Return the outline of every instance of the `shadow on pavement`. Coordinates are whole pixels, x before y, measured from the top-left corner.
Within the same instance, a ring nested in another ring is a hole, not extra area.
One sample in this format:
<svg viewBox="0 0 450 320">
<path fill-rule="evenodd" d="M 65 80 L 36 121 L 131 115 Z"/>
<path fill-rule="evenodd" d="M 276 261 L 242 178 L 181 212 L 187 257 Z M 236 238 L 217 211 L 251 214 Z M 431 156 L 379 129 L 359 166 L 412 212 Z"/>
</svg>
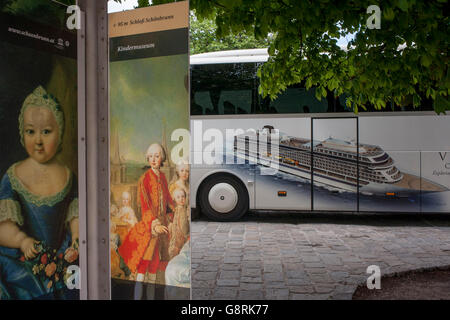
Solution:
<svg viewBox="0 0 450 320">
<path fill-rule="evenodd" d="M 226 223 L 239 223 L 246 222 L 292 224 L 303 224 L 307 223 L 322 224 L 354 225 L 381 226 L 391 227 L 393 226 L 450 227 L 450 213 L 393 213 L 385 212 L 381 213 L 371 212 L 360 213 L 348 212 L 307 212 L 301 211 L 297 212 L 291 211 L 250 211 L 238 221 Z M 210 221 L 206 216 L 196 213 L 193 217 L 192 221 Z"/>
</svg>

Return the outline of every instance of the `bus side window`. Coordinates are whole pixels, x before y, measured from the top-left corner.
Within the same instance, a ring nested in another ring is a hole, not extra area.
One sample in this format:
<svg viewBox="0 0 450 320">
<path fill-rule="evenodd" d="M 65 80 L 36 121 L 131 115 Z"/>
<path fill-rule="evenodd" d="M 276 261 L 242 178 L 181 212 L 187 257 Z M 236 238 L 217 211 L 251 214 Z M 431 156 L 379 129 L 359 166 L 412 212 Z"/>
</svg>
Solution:
<svg viewBox="0 0 450 320">
<path fill-rule="evenodd" d="M 268 97 L 264 98 L 260 95 L 258 89 L 261 81 L 257 76 L 257 70 L 264 63 L 260 62 L 247 62 L 243 63 L 233 62 L 234 63 L 201 64 L 191 66 L 191 115 L 248 114 L 280 114 L 293 113 L 298 114 L 348 112 L 353 112 L 352 107 L 347 107 L 345 93 L 337 98 L 333 92 L 328 91 L 326 97 L 319 100 L 315 96 L 316 88 L 306 89 L 304 83 L 295 84 L 288 87 L 284 92 L 280 93 L 276 99 L 272 101 Z M 417 111 L 434 110 L 432 100 L 427 98 L 421 93 L 422 100 L 420 106 L 413 108 L 410 97 L 406 98 L 403 106 L 398 106 L 391 102 L 386 101 L 386 108 L 379 110 L 369 103 L 365 104 L 365 109 L 360 107 L 358 112 Z"/>
<path fill-rule="evenodd" d="M 316 88 L 311 88 L 307 91 L 306 88 L 302 88 L 303 92 L 302 99 L 302 103 L 308 105 L 310 108 L 310 112 L 313 113 L 324 113 L 328 112 L 329 108 L 329 102 L 326 98 L 322 97 L 320 101 L 316 98 L 315 93 L 316 95 Z"/>
<path fill-rule="evenodd" d="M 236 108 L 232 103 L 228 101 L 224 101 L 223 104 L 223 108 L 224 112 L 222 113 L 227 114 L 235 114 L 235 110 Z"/>
<path fill-rule="evenodd" d="M 279 94 L 275 100 L 271 101 L 268 98 L 260 99 L 261 103 L 261 108 L 265 114 L 266 113 L 323 113 L 328 111 L 329 105 L 328 99 L 323 98 L 320 102 L 315 96 L 315 90 L 314 88 L 307 90 L 301 86 L 294 86 L 286 89 L 283 93 Z"/>
<path fill-rule="evenodd" d="M 196 103 L 195 99 L 195 95 L 192 95 L 191 100 L 191 115 L 202 115 L 203 113 L 203 107 L 200 105 Z"/>
<path fill-rule="evenodd" d="M 208 91 L 201 91 L 199 92 L 195 92 L 193 95 L 191 103 L 191 114 L 193 115 L 212 114 L 214 109 L 212 104 L 210 95 Z"/>
<path fill-rule="evenodd" d="M 219 114 L 247 114 L 251 112 L 252 102 L 252 92 L 251 88 L 247 89 L 232 89 L 222 90 L 219 101 L 219 109 Z M 220 112 L 222 110 L 224 112 Z"/>
</svg>

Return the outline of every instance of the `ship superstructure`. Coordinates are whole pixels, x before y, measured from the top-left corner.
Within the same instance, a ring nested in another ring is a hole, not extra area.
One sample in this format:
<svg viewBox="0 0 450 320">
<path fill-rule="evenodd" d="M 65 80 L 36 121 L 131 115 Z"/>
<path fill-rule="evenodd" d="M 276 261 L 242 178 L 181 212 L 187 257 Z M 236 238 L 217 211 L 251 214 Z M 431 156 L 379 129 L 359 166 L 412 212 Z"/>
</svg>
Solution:
<svg viewBox="0 0 450 320">
<path fill-rule="evenodd" d="M 274 139 L 275 129 L 271 126 L 266 126 L 262 129 L 252 133 L 235 136 L 234 143 L 234 151 L 236 156 L 246 158 L 256 163 L 272 166 L 276 162 L 279 170 L 311 180 L 311 162 L 313 162 L 313 178 L 315 183 L 320 183 L 346 190 L 356 192 L 359 184 L 360 190 L 370 193 L 386 193 L 386 191 L 402 192 L 406 190 L 419 189 L 414 191 L 445 191 L 443 187 L 427 181 L 426 190 L 420 186 L 420 178 L 409 174 L 404 174 L 396 167 L 393 159 L 379 146 L 342 140 L 331 137 L 322 141 L 313 140 L 290 136 L 279 133 L 275 139 L 278 143 L 278 150 L 275 150 Z M 414 179 L 419 179 L 418 183 Z"/>
</svg>

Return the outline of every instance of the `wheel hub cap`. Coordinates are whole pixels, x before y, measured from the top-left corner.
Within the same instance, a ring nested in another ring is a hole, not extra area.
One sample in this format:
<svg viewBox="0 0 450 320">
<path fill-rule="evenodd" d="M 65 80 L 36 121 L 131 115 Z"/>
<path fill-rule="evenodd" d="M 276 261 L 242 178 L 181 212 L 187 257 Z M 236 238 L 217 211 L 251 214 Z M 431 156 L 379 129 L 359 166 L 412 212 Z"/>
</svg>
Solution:
<svg viewBox="0 0 450 320">
<path fill-rule="evenodd" d="M 209 203 L 214 210 L 221 213 L 228 213 L 232 211 L 236 207 L 238 200 L 238 196 L 237 192 L 233 186 L 227 183 L 220 183 L 213 186 L 210 190 L 208 196 Z"/>
</svg>

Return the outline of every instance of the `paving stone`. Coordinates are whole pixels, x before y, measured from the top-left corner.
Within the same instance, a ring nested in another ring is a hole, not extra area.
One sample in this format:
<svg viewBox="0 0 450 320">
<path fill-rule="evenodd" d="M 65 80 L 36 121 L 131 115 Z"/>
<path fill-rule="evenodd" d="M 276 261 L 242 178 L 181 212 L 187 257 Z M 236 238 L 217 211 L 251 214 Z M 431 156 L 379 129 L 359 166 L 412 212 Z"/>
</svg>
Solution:
<svg viewBox="0 0 450 320">
<path fill-rule="evenodd" d="M 194 278 L 197 280 L 215 280 L 217 276 L 218 273 L 216 272 L 197 272 L 194 274 Z"/>
<path fill-rule="evenodd" d="M 241 282 L 240 285 L 240 290 L 262 290 L 263 288 L 263 284 L 261 283 L 251 283 Z"/>
<path fill-rule="evenodd" d="M 283 281 L 284 279 L 283 273 L 267 273 L 265 272 L 263 276 L 265 281 Z"/>
<path fill-rule="evenodd" d="M 241 273 L 242 276 L 249 277 L 261 277 L 262 273 L 263 272 L 259 269 L 243 269 Z"/>
<path fill-rule="evenodd" d="M 217 281 L 217 285 L 220 287 L 235 287 L 239 286 L 239 280 L 237 279 L 225 279 L 219 278 Z"/>
<path fill-rule="evenodd" d="M 241 261 L 241 257 L 237 256 L 230 256 L 228 257 L 224 257 L 223 261 L 224 263 L 233 264 L 240 263 Z"/>
<path fill-rule="evenodd" d="M 210 299 L 212 294 L 212 290 L 211 289 L 195 288 L 196 289 L 192 289 L 192 300 L 206 300 Z"/>
<path fill-rule="evenodd" d="M 289 289 L 285 288 L 281 289 L 267 289 L 265 292 L 267 301 L 268 300 L 288 300 L 289 298 Z"/>
<path fill-rule="evenodd" d="M 311 285 L 297 285 L 295 286 L 290 286 L 288 287 L 290 292 L 293 293 L 314 293 L 315 291 L 314 287 Z"/>
<path fill-rule="evenodd" d="M 336 271 L 334 272 L 330 272 L 330 275 L 333 280 L 338 281 L 344 280 L 349 277 L 349 273 L 344 271 Z"/>
<path fill-rule="evenodd" d="M 192 269 L 198 271 L 196 272 L 206 271 L 213 272 L 217 272 L 219 269 L 219 265 L 215 264 L 213 265 L 209 265 L 197 264 L 195 264 L 199 266 L 191 265 L 191 267 Z"/>
<path fill-rule="evenodd" d="M 337 215 L 301 219 L 299 215 L 280 215 L 275 217 L 262 213 L 246 216 L 245 220 L 238 223 L 220 223 L 197 220 L 191 223 L 192 251 L 191 263 L 192 271 L 192 299 L 199 299 L 312 299 L 333 299 L 346 300 L 351 298 L 357 285 L 366 283 L 368 275 L 365 271 L 369 265 L 379 265 L 383 275 L 415 269 L 450 265 L 450 222 L 444 219 L 434 219 L 430 222 L 410 216 L 390 218 L 389 216 L 358 216 L 346 218 L 347 224 L 343 224 L 341 217 Z"/>
<path fill-rule="evenodd" d="M 240 271 L 228 271 L 222 270 L 219 274 L 219 279 L 239 279 L 240 277 Z"/>
<path fill-rule="evenodd" d="M 240 270 L 241 268 L 241 264 L 235 263 L 225 263 L 221 265 L 221 269 L 224 270 Z"/>
<path fill-rule="evenodd" d="M 261 259 L 260 255 L 245 255 L 244 253 L 242 260 L 245 261 L 260 261 Z"/>
<path fill-rule="evenodd" d="M 283 281 L 265 281 L 264 283 L 264 287 L 267 289 L 276 288 L 286 288 L 286 283 Z"/>
<path fill-rule="evenodd" d="M 286 281 L 286 285 L 291 286 L 308 285 L 312 283 L 310 278 L 301 278 L 289 279 L 289 277 Z"/>
<path fill-rule="evenodd" d="M 290 279 L 295 279 L 308 277 L 308 275 L 305 271 L 301 270 L 297 270 L 293 271 L 288 271 L 285 273 L 287 278 Z"/>
<path fill-rule="evenodd" d="M 292 263 L 284 262 L 283 260 L 283 266 L 284 268 L 287 272 L 292 271 L 304 271 L 305 266 L 304 265 L 303 263 Z"/>
<path fill-rule="evenodd" d="M 246 261 L 242 263 L 242 267 L 245 268 L 243 267 L 250 268 L 262 268 L 262 264 L 261 261 Z"/>
<path fill-rule="evenodd" d="M 282 272 L 283 270 L 283 266 L 280 264 L 264 264 L 264 272 L 268 273 L 271 272 Z"/>
<path fill-rule="evenodd" d="M 326 267 L 322 266 L 323 267 L 311 268 L 305 268 L 305 271 L 309 274 L 327 274 L 328 271 L 327 271 Z"/>
<path fill-rule="evenodd" d="M 327 300 L 331 298 L 331 295 L 329 294 L 292 294 L 290 298 L 290 300 Z"/>
<path fill-rule="evenodd" d="M 342 293 L 353 294 L 356 289 L 355 285 L 347 284 L 345 285 L 338 285 L 336 286 L 334 291 L 337 293 Z"/>
<path fill-rule="evenodd" d="M 241 282 L 256 283 L 262 283 L 262 278 L 260 277 L 256 277 L 242 276 L 240 280 Z"/>
<path fill-rule="evenodd" d="M 238 300 L 264 300 L 263 292 L 260 290 L 240 290 L 238 296 Z"/>
<path fill-rule="evenodd" d="M 335 287 L 334 285 L 323 285 L 317 284 L 319 285 L 314 285 L 315 292 L 320 293 L 329 293 L 333 291 Z"/>
<path fill-rule="evenodd" d="M 212 296 L 211 294 L 212 299 L 217 300 L 229 300 L 236 299 L 237 295 L 239 291 L 237 287 L 216 287 L 214 290 Z"/>
<path fill-rule="evenodd" d="M 301 258 L 302 261 L 305 262 L 311 262 L 311 263 L 315 262 L 319 262 L 322 260 L 319 257 L 314 255 L 315 256 L 310 256 L 302 255 Z"/>
<path fill-rule="evenodd" d="M 194 288 L 202 288 L 200 289 L 209 288 L 214 288 L 216 284 L 216 280 L 204 280 L 192 279 L 191 283 L 191 287 Z"/>
<path fill-rule="evenodd" d="M 336 293 L 336 292 L 332 294 L 331 298 L 334 300 L 352 300 L 353 295 L 353 291 L 352 293 Z"/>
<path fill-rule="evenodd" d="M 241 250 L 233 250 L 229 249 L 227 250 L 226 250 L 225 254 L 225 258 L 230 257 L 241 257 L 243 254 Z"/>
<path fill-rule="evenodd" d="M 305 263 L 303 264 L 305 268 L 311 269 L 318 268 L 324 268 L 325 265 L 322 263 L 316 262 L 314 263 Z"/>
<path fill-rule="evenodd" d="M 223 257 L 218 255 L 216 256 L 211 255 L 209 256 L 205 256 L 203 259 L 203 260 L 208 261 L 217 261 L 222 259 Z"/>
</svg>

